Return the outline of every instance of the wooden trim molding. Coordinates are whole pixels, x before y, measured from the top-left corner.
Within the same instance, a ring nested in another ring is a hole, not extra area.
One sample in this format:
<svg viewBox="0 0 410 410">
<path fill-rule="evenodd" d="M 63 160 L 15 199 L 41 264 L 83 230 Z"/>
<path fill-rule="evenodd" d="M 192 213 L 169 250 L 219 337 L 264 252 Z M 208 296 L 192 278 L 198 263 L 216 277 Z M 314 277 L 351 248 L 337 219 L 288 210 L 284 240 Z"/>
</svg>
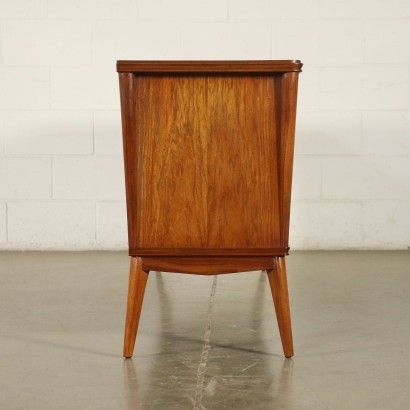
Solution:
<svg viewBox="0 0 410 410">
<path fill-rule="evenodd" d="M 143 256 L 216 256 L 220 255 L 229 256 L 283 256 L 288 255 L 290 247 L 243 248 L 141 248 L 129 247 L 129 255 L 142 257 Z"/>
<path fill-rule="evenodd" d="M 185 273 L 189 274 L 210 275 L 252 271 L 267 270 L 275 269 L 275 257 L 258 256 L 250 257 L 245 256 L 237 257 L 226 257 L 222 256 L 212 257 L 207 256 L 203 257 L 194 257 L 190 256 L 182 257 L 145 257 L 141 258 L 142 262 L 142 270 L 147 271 L 159 271 Z"/>
<path fill-rule="evenodd" d="M 300 60 L 267 60 L 245 61 L 133 61 L 121 60 L 117 62 L 117 72 L 138 73 L 221 73 L 273 73 L 300 72 L 303 65 Z"/>
</svg>

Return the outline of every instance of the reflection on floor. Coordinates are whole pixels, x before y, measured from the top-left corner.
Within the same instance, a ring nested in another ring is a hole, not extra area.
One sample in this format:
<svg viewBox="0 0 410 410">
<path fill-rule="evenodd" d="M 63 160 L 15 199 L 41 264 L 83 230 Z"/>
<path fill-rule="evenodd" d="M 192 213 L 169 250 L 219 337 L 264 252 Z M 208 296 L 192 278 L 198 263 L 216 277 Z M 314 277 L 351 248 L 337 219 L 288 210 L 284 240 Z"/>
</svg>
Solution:
<svg viewBox="0 0 410 410">
<path fill-rule="evenodd" d="M 288 274 L 295 345 L 295 357 L 289 361 L 283 357 L 266 273 L 252 272 L 211 277 L 150 272 L 134 358 L 126 361 L 121 358 L 128 268 L 128 258 L 125 253 L 95 252 L 0 253 L 0 409 L 323 409 L 410 409 L 410 315 L 410 252 L 293 252 L 288 259 Z"/>
</svg>

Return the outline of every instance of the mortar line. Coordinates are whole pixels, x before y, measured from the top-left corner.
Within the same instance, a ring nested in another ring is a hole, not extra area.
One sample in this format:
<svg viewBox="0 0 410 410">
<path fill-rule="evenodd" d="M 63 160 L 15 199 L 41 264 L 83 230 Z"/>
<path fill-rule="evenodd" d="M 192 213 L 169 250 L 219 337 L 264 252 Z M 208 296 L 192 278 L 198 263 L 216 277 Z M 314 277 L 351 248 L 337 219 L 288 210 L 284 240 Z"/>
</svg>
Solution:
<svg viewBox="0 0 410 410">
<path fill-rule="evenodd" d="M 205 377 L 206 369 L 210 347 L 210 339 L 212 323 L 213 309 L 215 297 L 217 281 L 217 277 L 215 274 L 213 281 L 210 295 L 209 300 L 207 316 L 206 326 L 204 334 L 204 342 L 203 344 L 200 362 L 197 371 L 197 381 L 195 394 L 194 399 L 193 410 L 201 410 L 202 406 L 201 403 L 203 394 Z"/>
</svg>

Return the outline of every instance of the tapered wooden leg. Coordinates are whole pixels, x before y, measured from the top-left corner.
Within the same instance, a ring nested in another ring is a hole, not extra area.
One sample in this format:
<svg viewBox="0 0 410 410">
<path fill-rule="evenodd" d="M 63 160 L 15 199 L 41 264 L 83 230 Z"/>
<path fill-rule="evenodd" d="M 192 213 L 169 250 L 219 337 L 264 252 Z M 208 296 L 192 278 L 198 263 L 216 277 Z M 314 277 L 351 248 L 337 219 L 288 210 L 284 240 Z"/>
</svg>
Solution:
<svg viewBox="0 0 410 410">
<path fill-rule="evenodd" d="M 275 268 L 267 271 L 272 294 L 274 304 L 284 353 L 287 358 L 294 356 L 290 313 L 288 291 L 286 272 L 285 257 L 275 257 Z"/>
<path fill-rule="evenodd" d="M 124 341 L 124 349 L 123 353 L 124 357 L 129 358 L 132 356 L 134 348 L 139 322 L 145 290 L 148 277 L 148 273 L 142 270 L 141 258 L 137 257 L 131 257 L 127 306 L 125 330 Z"/>
</svg>

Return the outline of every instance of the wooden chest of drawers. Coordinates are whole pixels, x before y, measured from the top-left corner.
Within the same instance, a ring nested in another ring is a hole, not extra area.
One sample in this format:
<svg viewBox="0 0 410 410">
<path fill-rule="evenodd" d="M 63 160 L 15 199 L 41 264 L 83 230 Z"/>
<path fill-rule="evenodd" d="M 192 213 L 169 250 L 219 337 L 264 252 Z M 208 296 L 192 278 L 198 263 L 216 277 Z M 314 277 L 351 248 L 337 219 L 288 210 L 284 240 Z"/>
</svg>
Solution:
<svg viewBox="0 0 410 410">
<path fill-rule="evenodd" d="M 129 242 L 131 264 L 124 351 L 126 357 L 132 356 L 146 282 L 150 270 L 203 274 L 216 274 L 255 270 L 267 270 L 269 277 L 285 354 L 289 358 L 293 352 L 284 256 L 288 253 L 289 218 L 298 76 L 302 65 L 299 60 L 282 61 L 119 61 L 117 65 L 120 81 Z"/>
</svg>

